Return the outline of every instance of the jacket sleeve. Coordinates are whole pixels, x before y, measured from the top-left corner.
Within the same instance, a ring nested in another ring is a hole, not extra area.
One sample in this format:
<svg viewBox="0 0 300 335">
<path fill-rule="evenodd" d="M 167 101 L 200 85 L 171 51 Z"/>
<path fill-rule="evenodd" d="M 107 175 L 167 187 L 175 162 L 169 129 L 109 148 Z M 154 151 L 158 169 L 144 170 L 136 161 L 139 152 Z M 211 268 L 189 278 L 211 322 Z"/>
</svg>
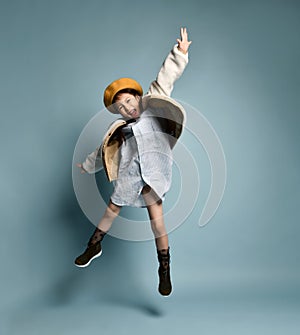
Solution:
<svg viewBox="0 0 300 335">
<path fill-rule="evenodd" d="M 106 144 L 111 137 L 111 136 L 115 131 L 117 129 L 122 125 L 126 124 L 126 122 L 124 119 L 120 118 L 112 122 L 108 128 L 103 138 L 102 143 L 101 145 L 97 147 L 95 151 L 89 154 L 86 159 L 82 164 L 82 168 L 88 173 L 91 174 L 96 173 L 102 169 L 102 168 L 107 169 L 102 165 L 106 163 L 104 161 L 103 163 L 103 158 L 102 154 L 103 146 L 106 141 Z"/>
<path fill-rule="evenodd" d="M 174 86 L 175 81 L 181 76 L 188 62 L 188 54 L 184 54 L 178 49 L 176 44 L 166 58 L 157 76 L 156 80 L 152 82 L 147 93 L 148 94 L 158 94 L 163 95 L 170 96 Z"/>
<path fill-rule="evenodd" d="M 98 172 L 102 167 L 103 166 L 102 162 L 101 151 L 101 147 L 97 147 L 95 151 L 89 154 L 86 159 L 82 164 L 83 169 L 88 173 L 91 174 Z"/>
</svg>

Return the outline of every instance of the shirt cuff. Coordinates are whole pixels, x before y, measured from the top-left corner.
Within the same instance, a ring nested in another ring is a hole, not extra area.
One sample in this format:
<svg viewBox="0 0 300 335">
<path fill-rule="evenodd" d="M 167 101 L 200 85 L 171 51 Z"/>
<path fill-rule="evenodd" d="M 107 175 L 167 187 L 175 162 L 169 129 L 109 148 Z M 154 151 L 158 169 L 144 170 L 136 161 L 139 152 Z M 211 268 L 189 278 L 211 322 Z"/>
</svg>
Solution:
<svg viewBox="0 0 300 335">
<path fill-rule="evenodd" d="M 175 44 L 173 48 L 173 51 L 175 55 L 179 55 L 179 56 L 184 58 L 186 61 L 187 63 L 188 61 L 188 52 L 185 54 L 178 49 L 178 44 Z"/>
</svg>

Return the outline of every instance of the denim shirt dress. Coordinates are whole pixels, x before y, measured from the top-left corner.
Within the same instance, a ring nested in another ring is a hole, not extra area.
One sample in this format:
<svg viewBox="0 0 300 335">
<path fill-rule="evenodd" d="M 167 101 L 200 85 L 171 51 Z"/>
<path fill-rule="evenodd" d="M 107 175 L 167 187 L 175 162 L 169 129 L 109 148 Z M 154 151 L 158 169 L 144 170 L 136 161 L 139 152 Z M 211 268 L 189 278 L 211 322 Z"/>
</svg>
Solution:
<svg viewBox="0 0 300 335">
<path fill-rule="evenodd" d="M 144 207 L 145 203 L 141 193 L 142 189 L 146 184 L 150 186 L 161 200 L 164 200 L 165 193 L 170 189 L 172 177 L 172 152 L 169 139 L 170 135 L 164 133 L 158 120 L 153 114 L 150 109 L 143 111 L 139 119 L 135 122 L 128 125 L 122 129 L 125 139 L 120 148 L 120 158 L 118 174 L 118 179 L 114 181 L 114 191 L 111 197 L 111 201 L 115 204 L 121 206 Z"/>
</svg>

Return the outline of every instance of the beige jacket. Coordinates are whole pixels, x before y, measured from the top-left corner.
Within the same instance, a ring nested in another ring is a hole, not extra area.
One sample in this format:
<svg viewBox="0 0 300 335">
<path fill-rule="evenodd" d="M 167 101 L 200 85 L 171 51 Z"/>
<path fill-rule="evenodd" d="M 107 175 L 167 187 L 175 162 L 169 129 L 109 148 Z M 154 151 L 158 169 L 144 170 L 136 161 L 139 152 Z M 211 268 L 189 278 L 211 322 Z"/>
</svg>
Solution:
<svg viewBox="0 0 300 335">
<path fill-rule="evenodd" d="M 174 46 L 164 62 L 157 76 L 156 80 L 152 82 L 146 95 L 142 97 L 143 109 L 149 108 L 159 111 L 159 116 L 163 115 L 168 121 L 164 131 L 171 135 L 174 140 L 170 144 L 172 148 L 181 134 L 185 121 L 185 112 L 182 106 L 170 97 L 175 82 L 182 74 L 188 62 L 188 54 L 184 54 L 178 50 L 177 46 Z M 122 142 L 114 139 L 114 135 L 119 128 L 126 124 L 125 119 L 118 119 L 110 126 L 103 138 L 101 146 L 97 147 L 95 151 L 90 154 L 82 164 L 84 170 L 91 174 L 99 171 L 103 165 L 109 181 L 117 179 L 118 172 L 119 156 L 117 153 Z"/>
</svg>

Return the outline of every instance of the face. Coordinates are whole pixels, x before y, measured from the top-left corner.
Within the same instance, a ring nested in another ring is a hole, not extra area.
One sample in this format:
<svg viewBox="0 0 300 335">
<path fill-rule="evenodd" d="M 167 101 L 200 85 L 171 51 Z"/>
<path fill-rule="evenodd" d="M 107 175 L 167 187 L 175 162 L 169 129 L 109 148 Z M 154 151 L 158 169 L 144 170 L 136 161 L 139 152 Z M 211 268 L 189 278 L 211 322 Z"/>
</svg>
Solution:
<svg viewBox="0 0 300 335">
<path fill-rule="evenodd" d="M 124 118 L 129 119 L 134 119 L 139 117 L 141 113 L 140 106 L 139 107 L 140 98 L 139 96 L 135 96 L 129 93 L 122 93 L 118 95 L 118 96 L 115 103 L 115 107 L 117 110 Z"/>
</svg>

